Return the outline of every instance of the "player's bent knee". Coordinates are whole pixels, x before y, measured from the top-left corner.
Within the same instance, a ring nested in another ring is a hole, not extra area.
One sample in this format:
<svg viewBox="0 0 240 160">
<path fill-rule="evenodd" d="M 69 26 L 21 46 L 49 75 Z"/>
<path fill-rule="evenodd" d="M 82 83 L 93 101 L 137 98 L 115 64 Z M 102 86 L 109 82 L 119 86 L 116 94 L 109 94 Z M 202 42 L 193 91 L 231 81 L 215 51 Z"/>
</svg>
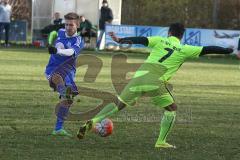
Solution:
<svg viewBox="0 0 240 160">
<path fill-rule="evenodd" d="M 61 79 L 62 77 L 57 73 L 53 73 L 51 77 L 52 80 Z"/>
<path fill-rule="evenodd" d="M 177 105 L 174 103 L 164 108 L 167 110 L 170 111 L 176 111 L 177 109 Z"/>
<path fill-rule="evenodd" d="M 57 73 L 54 73 L 51 78 L 51 80 L 54 84 L 58 84 L 63 83 L 64 80 L 63 79 L 61 75 Z"/>
</svg>

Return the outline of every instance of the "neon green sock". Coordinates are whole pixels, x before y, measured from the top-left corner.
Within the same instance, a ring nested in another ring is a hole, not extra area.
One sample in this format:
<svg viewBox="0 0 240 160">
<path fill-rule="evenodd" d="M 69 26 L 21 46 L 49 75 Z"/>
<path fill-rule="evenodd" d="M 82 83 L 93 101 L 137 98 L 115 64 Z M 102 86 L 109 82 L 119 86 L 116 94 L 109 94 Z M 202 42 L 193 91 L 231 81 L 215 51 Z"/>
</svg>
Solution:
<svg viewBox="0 0 240 160">
<path fill-rule="evenodd" d="M 115 113 L 119 111 L 117 106 L 113 103 L 111 103 L 107 105 L 92 119 L 93 123 L 95 123 L 99 122 L 109 116 L 110 116 Z"/>
<path fill-rule="evenodd" d="M 161 121 L 160 132 L 157 142 L 158 143 L 165 143 L 166 141 L 167 135 L 168 135 L 170 131 L 173 126 L 175 120 L 176 114 L 176 112 L 174 111 L 165 111 L 163 117 Z"/>
</svg>

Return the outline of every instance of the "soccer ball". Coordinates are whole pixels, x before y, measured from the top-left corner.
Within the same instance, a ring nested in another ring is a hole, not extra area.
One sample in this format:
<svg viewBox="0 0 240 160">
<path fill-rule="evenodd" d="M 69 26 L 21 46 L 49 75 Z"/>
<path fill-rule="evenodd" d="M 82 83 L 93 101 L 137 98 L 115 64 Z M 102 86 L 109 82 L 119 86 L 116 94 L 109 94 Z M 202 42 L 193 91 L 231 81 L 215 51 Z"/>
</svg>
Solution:
<svg viewBox="0 0 240 160">
<path fill-rule="evenodd" d="M 109 119 L 107 118 L 103 120 L 100 122 L 95 124 L 94 129 L 93 127 L 94 132 L 102 137 L 106 137 L 112 134 L 113 130 L 113 122 Z"/>
</svg>

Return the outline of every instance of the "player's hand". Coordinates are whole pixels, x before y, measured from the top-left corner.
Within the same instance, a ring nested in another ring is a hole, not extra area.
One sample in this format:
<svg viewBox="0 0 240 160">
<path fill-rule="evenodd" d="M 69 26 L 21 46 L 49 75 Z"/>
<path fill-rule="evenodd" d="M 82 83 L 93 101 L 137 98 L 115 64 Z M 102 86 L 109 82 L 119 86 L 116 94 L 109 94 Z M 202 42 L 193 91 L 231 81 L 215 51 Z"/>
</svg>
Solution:
<svg viewBox="0 0 240 160">
<path fill-rule="evenodd" d="M 114 41 L 118 43 L 120 42 L 120 38 L 116 37 L 116 36 L 114 32 L 108 32 L 109 35 L 113 40 Z"/>
<path fill-rule="evenodd" d="M 56 54 L 57 52 L 57 48 L 53 47 L 54 46 L 49 46 L 48 49 L 49 54 Z"/>
</svg>

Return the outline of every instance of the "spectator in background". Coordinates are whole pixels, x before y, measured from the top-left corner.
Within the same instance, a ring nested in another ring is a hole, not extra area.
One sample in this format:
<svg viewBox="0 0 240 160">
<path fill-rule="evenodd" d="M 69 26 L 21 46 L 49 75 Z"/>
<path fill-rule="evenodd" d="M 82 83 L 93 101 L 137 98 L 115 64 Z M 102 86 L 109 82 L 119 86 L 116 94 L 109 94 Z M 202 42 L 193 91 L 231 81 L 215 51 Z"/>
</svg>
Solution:
<svg viewBox="0 0 240 160">
<path fill-rule="evenodd" d="M 80 15 L 80 28 L 79 26 L 80 35 L 85 38 L 86 36 L 88 39 L 84 41 L 87 43 L 89 43 L 92 36 L 96 36 L 96 34 L 97 33 L 93 32 L 92 28 L 93 29 L 92 23 L 82 15 L 81 17 Z"/>
<path fill-rule="evenodd" d="M 58 25 L 62 24 L 62 20 L 64 19 L 60 18 L 60 13 L 59 12 L 55 12 L 54 14 L 54 18 L 53 23 L 54 25 Z"/>
<path fill-rule="evenodd" d="M 11 6 L 9 4 L 9 0 L 0 0 L 0 37 L 3 31 L 4 28 L 5 32 L 5 47 L 9 47 L 9 37 L 10 23 L 11 19 L 10 19 L 12 11 Z M 0 39 L 1 41 L 1 36 Z"/>
<path fill-rule="evenodd" d="M 99 50 L 103 35 L 104 35 L 105 29 L 105 25 L 107 24 L 111 24 L 113 19 L 113 14 L 111 8 L 110 9 L 107 1 L 108 0 L 103 0 L 102 2 L 102 6 L 100 12 L 99 26 L 100 34 L 97 40 L 97 43 L 96 50 Z"/>
<path fill-rule="evenodd" d="M 49 42 L 54 43 L 52 39 L 53 38 L 56 36 L 51 36 L 51 34 L 54 35 L 56 35 L 59 29 L 64 28 L 65 28 L 65 23 L 64 25 L 63 20 L 64 19 L 60 18 L 60 14 L 59 12 L 55 12 L 54 15 L 54 17 L 53 24 L 50 24 L 46 26 L 42 29 L 41 30 L 42 36 L 45 40 L 47 46 L 50 45 L 54 45 L 49 43 Z"/>
</svg>

